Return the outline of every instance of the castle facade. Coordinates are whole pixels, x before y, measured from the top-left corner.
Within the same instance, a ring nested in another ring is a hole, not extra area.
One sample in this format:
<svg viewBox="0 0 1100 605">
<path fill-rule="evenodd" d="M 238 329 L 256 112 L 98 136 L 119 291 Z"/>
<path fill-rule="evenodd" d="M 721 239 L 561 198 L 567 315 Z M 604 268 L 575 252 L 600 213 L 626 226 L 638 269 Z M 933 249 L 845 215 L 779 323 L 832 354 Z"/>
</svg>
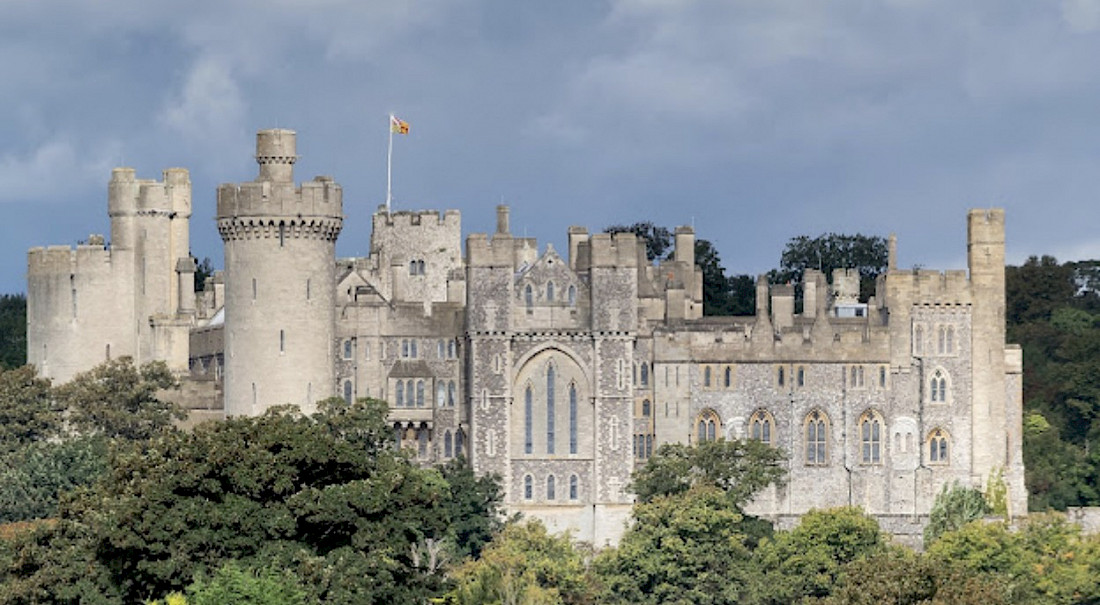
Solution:
<svg viewBox="0 0 1100 605">
<path fill-rule="evenodd" d="M 192 297 L 195 266 L 187 247 L 190 189 L 186 170 L 168 169 L 163 181 L 137 180 L 130 169 L 115 169 L 109 190 L 111 241 L 95 235 L 84 246 L 31 249 L 28 270 L 28 361 L 59 382 L 114 355 L 163 360 L 184 379 L 183 399 L 196 418 L 255 414 L 288 402 L 310 412 L 323 397 L 373 397 L 388 401 L 395 440 L 427 463 L 466 455 L 478 471 L 502 476 L 508 506 L 598 545 L 616 541 L 630 512 L 629 475 L 662 444 L 729 438 L 760 439 L 789 453 L 789 480 L 758 495 L 748 510 L 787 526 L 811 508 L 858 504 L 896 535 L 918 535 L 941 486 L 956 481 L 978 487 L 1003 476 L 1012 515 L 1026 514 L 1022 442 L 1021 349 L 1005 344 L 1004 210 L 972 210 L 967 215 L 968 270 L 898 270 L 891 237 L 889 266 L 870 301 L 860 303 L 856 271 L 806 272 L 801 313 L 790 286 L 758 282 L 754 317 L 703 317 L 702 274 L 695 265 L 693 228 L 678 227 L 672 257 L 655 264 L 646 261 L 644 244 L 632 234 L 590 234 L 584 227 L 570 227 L 565 254 L 510 233 L 508 207 L 498 207 L 496 233 L 468 235 L 463 254 L 460 215 L 455 211 L 376 211 L 368 256 L 337 260 L 333 246 L 342 229 L 342 190 L 328 176 L 294 184 L 295 132 L 269 129 L 257 135 L 257 180 L 218 188 L 217 223 L 225 245 L 225 268 Z"/>
</svg>

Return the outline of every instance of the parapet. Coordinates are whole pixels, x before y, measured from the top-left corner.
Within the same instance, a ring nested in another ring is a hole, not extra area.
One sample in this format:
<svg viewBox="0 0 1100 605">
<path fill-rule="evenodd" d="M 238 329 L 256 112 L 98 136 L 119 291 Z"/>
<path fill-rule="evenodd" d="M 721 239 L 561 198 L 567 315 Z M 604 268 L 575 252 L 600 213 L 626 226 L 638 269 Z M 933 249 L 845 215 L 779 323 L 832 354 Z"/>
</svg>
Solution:
<svg viewBox="0 0 1100 605">
<path fill-rule="evenodd" d="M 592 235 L 590 239 L 591 267 L 624 267 L 637 268 L 638 264 L 637 251 L 638 240 L 635 234 L 631 232 L 623 232 L 612 234 L 603 233 Z"/>
<path fill-rule="evenodd" d="M 467 267 L 504 267 L 513 268 L 513 263 L 515 244 L 513 238 L 507 235 L 498 235 L 491 239 L 486 234 L 478 233 L 468 235 L 466 244 L 467 256 Z"/>
<path fill-rule="evenodd" d="M 172 215 L 181 218 L 191 217 L 191 184 L 188 170 L 183 168 L 170 168 L 163 171 L 161 181 L 150 179 L 137 179 L 134 168 L 121 167 L 113 169 L 108 194 L 108 213 L 112 218 L 142 214 L 159 214 Z"/>
<path fill-rule="evenodd" d="M 372 226 L 375 232 L 380 232 L 384 229 L 428 228 L 437 227 L 454 229 L 460 232 L 461 226 L 461 213 L 457 210 L 452 209 L 441 212 L 437 210 L 423 210 L 387 211 L 382 207 L 372 216 Z"/>
<path fill-rule="evenodd" d="M 236 184 L 224 184 L 218 187 L 217 202 L 217 216 L 219 220 L 240 217 L 277 217 L 310 218 L 321 217 L 342 220 L 342 188 L 329 177 L 316 177 L 313 181 L 303 182 L 298 188 L 291 183 L 278 183 L 267 181 Z"/>
</svg>

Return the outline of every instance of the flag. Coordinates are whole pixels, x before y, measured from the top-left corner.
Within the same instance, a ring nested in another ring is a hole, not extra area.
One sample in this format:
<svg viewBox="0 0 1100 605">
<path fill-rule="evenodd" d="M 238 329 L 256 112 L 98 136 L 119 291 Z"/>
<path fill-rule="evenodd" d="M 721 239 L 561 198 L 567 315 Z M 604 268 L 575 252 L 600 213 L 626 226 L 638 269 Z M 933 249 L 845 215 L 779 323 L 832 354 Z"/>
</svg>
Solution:
<svg viewBox="0 0 1100 605">
<path fill-rule="evenodd" d="M 408 135 L 410 127 L 408 123 L 391 114 L 390 118 L 391 132 L 397 134 Z"/>
</svg>

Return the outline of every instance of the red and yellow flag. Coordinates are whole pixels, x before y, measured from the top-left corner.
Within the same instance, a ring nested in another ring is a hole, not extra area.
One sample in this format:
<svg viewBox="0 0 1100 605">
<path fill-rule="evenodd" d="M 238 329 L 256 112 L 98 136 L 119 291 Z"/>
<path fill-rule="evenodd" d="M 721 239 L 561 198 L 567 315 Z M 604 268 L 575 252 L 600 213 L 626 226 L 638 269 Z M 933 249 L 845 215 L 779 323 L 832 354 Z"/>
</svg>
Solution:
<svg viewBox="0 0 1100 605">
<path fill-rule="evenodd" d="M 410 127 L 408 123 L 391 114 L 390 118 L 391 132 L 397 134 L 408 135 Z"/>
</svg>

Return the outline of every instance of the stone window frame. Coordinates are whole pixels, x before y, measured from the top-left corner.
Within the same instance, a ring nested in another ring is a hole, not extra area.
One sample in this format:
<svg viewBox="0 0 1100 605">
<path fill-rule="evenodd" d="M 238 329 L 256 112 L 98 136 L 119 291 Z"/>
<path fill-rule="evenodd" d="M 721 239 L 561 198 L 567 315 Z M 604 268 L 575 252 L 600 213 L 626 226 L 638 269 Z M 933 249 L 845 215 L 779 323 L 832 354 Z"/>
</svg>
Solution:
<svg viewBox="0 0 1100 605">
<path fill-rule="evenodd" d="M 533 477 L 530 473 L 526 473 L 523 478 L 523 499 L 526 501 L 533 501 L 533 486 L 534 482 Z"/>
<path fill-rule="evenodd" d="M 774 375 L 775 386 L 779 389 L 785 389 L 789 378 L 786 371 L 786 365 L 780 364 L 775 366 Z"/>
<path fill-rule="evenodd" d="M 446 387 L 445 381 L 440 380 L 436 382 L 436 407 L 441 408 L 446 406 Z"/>
<path fill-rule="evenodd" d="M 887 433 L 885 421 L 881 413 L 874 409 L 867 409 L 860 416 L 857 423 L 857 433 L 859 448 L 859 460 L 861 465 L 870 466 L 883 465 L 883 453 L 886 449 L 883 443 L 884 437 Z"/>
<path fill-rule="evenodd" d="M 912 355 L 919 357 L 925 355 L 925 343 L 926 331 L 924 323 L 920 322 L 914 322 L 912 326 Z"/>
<path fill-rule="evenodd" d="M 771 412 L 764 408 L 757 408 L 750 416 L 747 422 L 747 428 L 746 433 L 750 438 L 771 446 L 777 439 L 775 419 Z"/>
<path fill-rule="evenodd" d="M 709 441 L 715 441 L 722 432 L 722 423 L 719 415 L 713 408 L 706 408 L 697 415 L 696 420 L 693 424 L 695 429 L 693 433 L 697 444 Z"/>
<path fill-rule="evenodd" d="M 546 497 L 547 501 L 552 501 L 556 500 L 556 476 L 552 473 L 547 475 L 546 482 Z"/>
<path fill-rule="evenodd" d="M 533 422 L 534 406 L 533 401 L 534 393 L 532 384 L 528 382 L 524 389 L 524 454 L 529 455 L 533 455 L 534 451 L 533 426 Z"/>
<path fill-rule="evenodd" d="M 567 291 L 567 297 L 568 304 L 571 308 L 576 305 L 576 295 L 577 291 L 575 285 L 570 284 Z"/>
<path fill-rule="evenodd" d="M 552 280 L 547 282 L 545 292 L 547 302 L 553 302 L 555 299 L 555 288 Z"/>
<path fill-rule="evenodd" d="M 464 456 L 464 450 L 466 446 L 466 431 L 460 426 L 455 433 L 455 442 L 454 446 L 455 450 L 455 457 Z"/>
<path fill-rule="evenodd" d="M 556 451 L 556 390 L 555 386 L 556 376 L 555 364 L 551 361 L 547 363 L 546 376 L 546 392 L 547 396 L 546 405 L 546 455 L 555 455 Z"/>
<path fill-rule="evenodd" d="M 829 439 L 831 432 L 831 424 L 828 414 L 819 408 L 812 408 L 803 421 L 803 432 L 805 448 L 803 460 L 805 465 L 820 467 L 829 465 Z"/>
<path fill-rule="evenodd" d="M 713 388 L 713 371 L 711 365 L 703 365 L 703 389 L 709 389 Z"/>
<path fill-rule="evenodd" d="M 856 390 L 866 389 L 866 367 L 862 364 L 848 364 L 845 369 L 845 376 L 846 384 L 849 389 Z"/>
<path fill-rule="evenodd" d="M 952 448 L 950 434 L 944 429 L 940 427 L 934 427 L 928 434 L 925 440 L 928 464 L 940 466 L 950 466 L 950 456 Z"/>
<path fill-rule="evenodd" d="M 399 379 L 395 382 L 394 397 L 394 406 L 400 408 L 405 407 L 405 398 L 404 381 Z"/>
<path fill-rule="evenodd" d="M 946 369 L 941 366 L 937 366 L 930 372 L 925 384 L 926 402 L 930 404 L 947 405 L 953 403 L 953 396 L 952 379 L 950 374 Z"/>
<path fill-rule="evenodd" d="M 579 477 L 575 474 L 571 474 L 569 480 L 569 501 L 575 501 L 579 499 Z"/>
<path fill-rule="evenodd" d="M 934 330 L 936 342 L 935 355 L 941 357 L 953 357 L 958 355 L 958 350 L 957 331 L 954 323 L 937 323 Z"/>
<path fill-rule="evenodd" d="M 453 458 L 453 439 L 451 431 L 447 429 L 444 434 L 444 458 L 448 459 Z"/>
<path fill-rule="evenodd" d="M 644 398 L 641 405 L 641 417 L 646 418 L 651 417 L 652 413 L 652 404 L 649 398 Z"/>
<path fill-rule="evenodd" d="M 733 365 L 725 365 L 723 373 L 723 384 L 724 388 L 729 389 L 734 388 L 734 369 Z"/>
<path fill-rule="evenodd" d="M 575 381 L 570 380 L 568 391 L 569 409 L 569 454 L 577 454 L 578 450 L 578 412 L 577 389 Z"/>
<path fill-rule="evenodd" d="M 523 295 L 525 306 L 528 309 L 532 309 L 534 301 L 534 293 L 532 284 L 529 283 L 524 286 Z"/>
</svg>

